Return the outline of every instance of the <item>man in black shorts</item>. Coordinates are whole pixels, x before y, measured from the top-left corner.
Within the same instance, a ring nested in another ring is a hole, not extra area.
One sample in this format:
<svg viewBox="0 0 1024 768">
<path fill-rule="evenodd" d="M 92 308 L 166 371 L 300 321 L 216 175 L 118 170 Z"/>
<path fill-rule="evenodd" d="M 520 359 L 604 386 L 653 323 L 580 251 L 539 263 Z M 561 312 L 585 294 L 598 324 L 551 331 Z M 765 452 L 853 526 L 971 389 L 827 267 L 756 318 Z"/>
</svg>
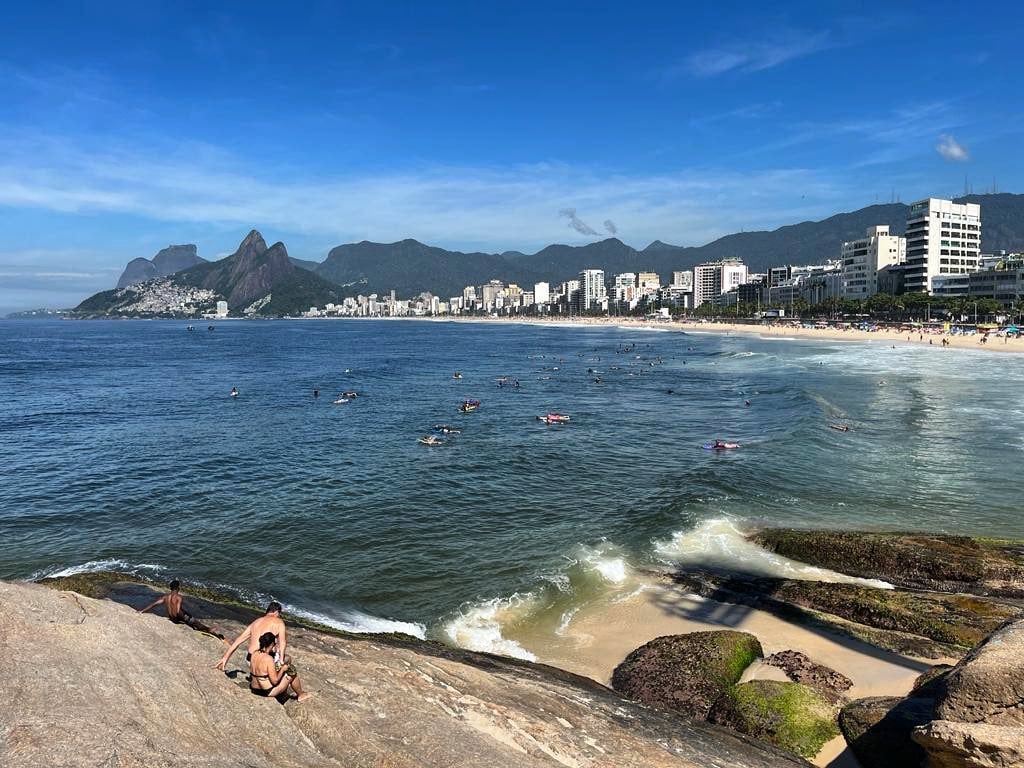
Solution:
<svg viewBox="0 0 1024 768">
<path fill-rule="evenodd" d="M 193 629 L 211 634 L 223 640 L 224 636 L 212 628 L 200 622 L 185 609 L 180 591 L 180 582 L 176 579 L 169 583 L 169 593 L 160 597 L 138 611 L 144 613 L 161 604 L 165 606 L 168 618 L 173 622 L 184 624 Z"/>
</svg>

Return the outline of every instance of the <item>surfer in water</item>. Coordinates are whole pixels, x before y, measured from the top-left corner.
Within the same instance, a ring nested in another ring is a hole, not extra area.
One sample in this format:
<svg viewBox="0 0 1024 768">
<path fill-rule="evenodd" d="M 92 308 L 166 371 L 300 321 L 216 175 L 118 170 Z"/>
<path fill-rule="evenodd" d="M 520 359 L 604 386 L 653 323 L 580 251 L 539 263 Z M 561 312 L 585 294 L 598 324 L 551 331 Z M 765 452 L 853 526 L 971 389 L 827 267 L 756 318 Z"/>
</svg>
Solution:
<svg viewBox="0 0 1024 768">
<path fill-rule="evenodd" d="M 230 396 L 233 398 L 237 398 L 239 396 L 239 392 L 237 388 L 238 387 L 232 387 L 230 392 Z"/>
</svg>

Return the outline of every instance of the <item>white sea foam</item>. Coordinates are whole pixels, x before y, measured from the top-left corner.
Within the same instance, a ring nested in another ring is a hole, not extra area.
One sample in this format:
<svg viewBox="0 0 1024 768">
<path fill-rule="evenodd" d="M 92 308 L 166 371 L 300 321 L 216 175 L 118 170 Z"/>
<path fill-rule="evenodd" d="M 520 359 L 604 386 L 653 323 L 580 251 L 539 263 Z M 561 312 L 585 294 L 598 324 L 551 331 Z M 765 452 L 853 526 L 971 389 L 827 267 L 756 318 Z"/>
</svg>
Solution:
<svg viewBox="0 0 1024 768">
<path fill-rule="evenodd" d="M 599 545 L 592 547 L 581 545 L 578 551 L 576 561 L 585 571 L 595 573 L 604 581 L 614 585 L 622 585 L 629 576 L 629 569 L 625 557 L 619 553 L 618 548 L 609 542 L 603 542 Z"/>
<path fill-rule="evenodd" d="M 458 615 L 446 622 L 443 627 L 446 637 L 454 644 L 465 649 L 499 654 L 532 661 L 536 660 L 536 656 L 514 641 L 504 637 L 502 633 L 502 624 L 513 620 L 516 616 L 531 613 L 537 599 L 532 593 L 521 594 L 517 593 L 507 598 L 495 598 L 463 607 Z"/>
<path fill-rule="evenodd" d="M 858 578 L 795 561 L 771 552 L 747 540 L 742 530 L 729 518 L 717 518 L 704 521 L 693 530 L 675 532 L 668 541 L 655 541 L 655 552 L 662 559 L 672 564 L 711 567 L 756 576 L 859 584 L 879 588 L 892 589 L 892 585 L 883 581 Z"/>
<path fill-rule="evenodd" d="M 31 576 L 29 580 L 37 580 L 45 578 L 60 578 L 89 573 L 93 573 L 106 571 L 121 572 L 128 574 L 148 573 L 154 575 L 167 569 L 157 564 L 133 564 L 123 560 L 112 558 L 85 562 L 87 563 L 60 568 L 49 568 L 38 571 Z"/>
<path fill-rule="evenodd" d="M 293 605 L 283 604 L 284 611 L 299 617 L 344 631 L 355 633 L 403 633 L 424 639 L 426 635 L 426 629 L 423 624 L 386 619 L 351 610 L 341 612 L 340 617 L 334 617 L 321 613 L 307 610 Z"/>
</svg>

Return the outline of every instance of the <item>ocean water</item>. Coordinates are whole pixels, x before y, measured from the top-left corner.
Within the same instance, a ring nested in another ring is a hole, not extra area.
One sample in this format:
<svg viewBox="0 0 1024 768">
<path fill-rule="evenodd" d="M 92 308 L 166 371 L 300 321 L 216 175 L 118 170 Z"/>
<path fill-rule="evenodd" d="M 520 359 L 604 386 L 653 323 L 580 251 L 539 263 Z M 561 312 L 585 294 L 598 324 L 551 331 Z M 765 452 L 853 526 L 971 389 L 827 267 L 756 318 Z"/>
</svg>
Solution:
<svg viewBox="0 0 1024 768">
<path fill-rule="evenodd" d="M 223 322 L 188 333 L 183 322 L 0 321 L 0 578 L 30 578 L 88 570 L 112 569 L 218 587 L 259 602 L 273 596 L 297 611 L 352 630 L 403 630 L 481 649 L 528 656 L 508 635 L 516 626 L 545 621 L 556 634 L 588 599 L 634 588 L 638 572 L 714 562 L 761 573 L 820 576 L 744 543 L 741 532 L 759 525 L 921 530 L 1024 538 L 1019 489 L 1024 447 L 1024 407 L 1019 392 L 1024 359 L 1014 355 L 873 343 L 790 341 L 636 328 L 379 321 Z M 442 421 L 464 430 L 441 447 L 421 446 L 416 440 Z M 572 415 L 571 424 L 548 427 L 534 417 L 555 410 Z M 701 447 L 716 438 L 739 442 L 737 451 L 716 454 Z M 472 415 L 456 411 L 464 397 L 483 401 Z M 360 395 L 345 405 L 331 402 L 345 389 Z M 496 386 L 501 375 L 519 379 L 520 388 Z M 830 421 L 850 424 L 848 434 L 831 430 Z"/>
</svg>

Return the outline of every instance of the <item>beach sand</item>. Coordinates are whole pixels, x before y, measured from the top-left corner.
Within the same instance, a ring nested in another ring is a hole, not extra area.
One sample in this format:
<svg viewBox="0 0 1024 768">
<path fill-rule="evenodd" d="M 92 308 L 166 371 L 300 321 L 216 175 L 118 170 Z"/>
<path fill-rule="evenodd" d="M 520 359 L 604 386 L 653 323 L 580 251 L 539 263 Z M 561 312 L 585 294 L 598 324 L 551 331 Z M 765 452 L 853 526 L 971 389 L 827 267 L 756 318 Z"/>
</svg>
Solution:
<svg viewBox="0 0 1024 768">
<path fill-rule="evenodd" d="M 845 674 L 855 683 L 847 695 L 852 699 L 868 696 L 901 696 L 909 692 L 916 677 L 935 663 L 956 663 L 954 659 L 917 659 L 898 655 L 841 635 L 788 623 L 766 612 L 742 606 L 708 600 L 691 595 L 671 584 L 651 583 L 625 598 L 612 598 L 596 601 L 582 608 L 557 636 L 538 634 L 509 635 L 544 662 L 591 678 L 609 685 L 612 671 L 632 650 L 659 636 L 717 629 L 733 629 L 751 633 L 760 639 L 765 655 L 788 649 L 800 651 L 812 659 Z M 837 768 L 858 765 L 846 749 L 845 741 L 839 737 L 827 744 L 814 761 L 815 765 Z M 785 679 L 777 669 L 754 663 L 743 679 Z"/>
</svg>

